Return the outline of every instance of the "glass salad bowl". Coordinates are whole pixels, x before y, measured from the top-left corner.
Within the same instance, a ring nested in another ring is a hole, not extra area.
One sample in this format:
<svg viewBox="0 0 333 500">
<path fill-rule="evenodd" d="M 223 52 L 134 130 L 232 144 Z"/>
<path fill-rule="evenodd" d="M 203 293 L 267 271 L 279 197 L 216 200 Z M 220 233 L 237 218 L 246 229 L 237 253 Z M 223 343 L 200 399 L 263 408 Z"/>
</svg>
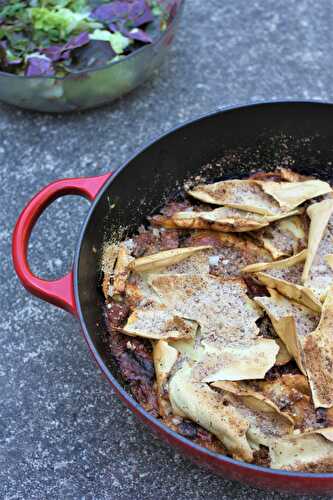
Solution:
<svg viewBox="0 0 333 500">
<path fill-rule="evenodd" d="M 29 77 L 7 73 L 0 71 L 0 101 L 27 109 L 45 112 L 66 112 L 83 110 L 109 103 L 132 90 L 146 80 L 150 78 L 153 73 L 161 64 L 172 43 L 184 5 L 184 0 L 173 0 L 167 27 L 151 44 L 143 46 L 125 57 L 98 68 L 78 71 L 62 77 L 53 76 Z"/>
</svg>

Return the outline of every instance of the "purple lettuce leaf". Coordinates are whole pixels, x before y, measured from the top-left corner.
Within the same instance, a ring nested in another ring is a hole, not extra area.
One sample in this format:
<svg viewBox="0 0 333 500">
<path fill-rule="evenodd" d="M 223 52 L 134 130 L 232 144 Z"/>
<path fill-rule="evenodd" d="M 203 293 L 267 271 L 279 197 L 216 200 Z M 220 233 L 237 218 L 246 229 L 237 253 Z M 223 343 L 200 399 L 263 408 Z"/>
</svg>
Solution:
<svg viewBox="0 0 333 500">
<path fill-rule="evenodd" d="M 41 54 L 42 53 L 47 56 L 50 60 L 54 62 L 58 61 L 63 58 L 62 57 L 63 52 L 64 48 L 64 45 L 53 45 L 41 50 Z"/>
<path fill-rule="evenodd" d="M 141 29 L 140 28 L 136 28 L 132 30 L 127 32 L 126 36 L 131 39 L 139 41 L 145 43 L 152 43 L 153 41 L 152 37 L 147 33 Z"/>
<path fill-rule="evenodd" d="M 138 27 L 151 22 L 154 20 L 154 17 L 152 13 L 149 8 L 141 15 L 141 16 L 133 20 L 132 26 L 134 27 Z"/>
<path fill-rule="evenodd" d="M 45 56 L 31 56 L 27 58 L 27 67 L 25 72 L 25 76 L 29 77 L 48 76 L 54 76 L 55 73 L 51 59 Z"/>
<path fill-rule="evenodd" d="M 106 22 L 111 23 L 119 19 L 128 17 L 130 4 L 126 1 L 114 1 L 114 2 L 97 7 L 92 13 L 93 17 L 102 22 Z"/>
<path fill-rule="evenodd" d="M 132 27 L 138 27 L 151 22 L 155 19 L 154 18 L 152 11 L 145 1 L 146 0 L 136 0 L 132 5 L 130 11 L 129 18 L 132 22 Z"/>
<path fill-rule="evenodd" d="M 78 35 L 70 38 L 66 44 L 60 45 L 53 45 L 46 48 L 41 51 L 45 55 L 54 62 L 67 59 L 70 57 L 70 52 L 74 49 L 79 48 L 89 43 L 90 40 L 88 32 L 83 32 Z"/>
<path fill-rule="evenodd" d="M 134 0 L 134 1 L 130 3 L 129 16 L 132 20 L 140 16 L 145 12 L 147 8 L 150 10 L 145 1 L 146 0 Z"/>
<path fill-rule="evenodd" d="M 112 48 L 110 43 L 106 41 L 92 40 L 88 44 L 81 47 L 73 50 L 71 54 L 71 62 L 69 66 L 66 66 L 69 71 L 77 71 L 99 67 L 103 66 L 110 62 L 117 54 L 115 52 Z"/>
<path fill-rule="evenodd" d="M 113 25 L 117 25 L 121 21 L 127 21 L 133 27 L 138 27 L 153 21 L 154 17 L 150 8 L 144 0 L 137 0 L 131 1 L 127 0 L 116 0 L 114 2 L 99 6 L 92 12 L 92 16 L 98 20 Z"/>
<path fill-rule="evenodd" d="M 70 50 L 81 47 L 89 43 L 90 39 L 88 32 L 83 32 L 78 35 L 70 38 L 66 44 L 65 45 L 65 51 Z"/>
<path fill-rule="evenodd" d="M 121 30 L 121 28 L 120 23 L 117 24 L 113 22 L 108 24 L 109 30 L 113 33 L 117 31 L 123 32 Z"/>
</svg>

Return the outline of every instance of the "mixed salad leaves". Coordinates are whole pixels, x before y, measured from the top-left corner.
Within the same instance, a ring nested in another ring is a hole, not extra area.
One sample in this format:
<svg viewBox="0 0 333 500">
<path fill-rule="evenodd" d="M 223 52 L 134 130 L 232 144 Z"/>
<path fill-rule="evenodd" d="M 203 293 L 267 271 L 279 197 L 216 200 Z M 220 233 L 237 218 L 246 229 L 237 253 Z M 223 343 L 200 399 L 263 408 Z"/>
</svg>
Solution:
<svg viewBox="0 0 333 500">
<path fill-rule="evenodd" d="M 170 2 L 166 8 L 162 0 L 115 0 L 111 1 L 63 0 L 0 0 L 0 71 L 33 77 L 44 76 L 63 76 L 83 70 L 95 68 L 124 57 L 144 44 L 150 44 L 158 34 L 166 29 L 170 13 Z"/>
</svg>

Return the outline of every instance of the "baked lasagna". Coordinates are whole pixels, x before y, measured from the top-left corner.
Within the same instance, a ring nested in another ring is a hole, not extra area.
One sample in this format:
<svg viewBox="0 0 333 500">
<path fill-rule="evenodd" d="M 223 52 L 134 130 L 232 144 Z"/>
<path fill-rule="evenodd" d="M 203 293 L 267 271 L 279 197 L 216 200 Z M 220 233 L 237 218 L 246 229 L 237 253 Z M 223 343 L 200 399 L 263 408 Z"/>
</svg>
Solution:
<svg viewBox="0 0 333 500">
<path fill-rule="evenodd" d="M 236 459 L 277 469 L 313 472 L 333 472 L 333 196 L 331 186 L 322 180 L 307 177 L 282 168 L 269 173 L 259 173 L 246 178 L 188 185 L 177 199 L 169 200 L 159 212 L 149 216 L 146 225 L 140 227 L 135 235 L 123 241 L 105 243 L 101 265 L 103 273 L 101 286 L 105 299 L 105 323 L 111 354 L 135 399 L 149 412 L 170 428 L 198 444 Z"/>
</svg>

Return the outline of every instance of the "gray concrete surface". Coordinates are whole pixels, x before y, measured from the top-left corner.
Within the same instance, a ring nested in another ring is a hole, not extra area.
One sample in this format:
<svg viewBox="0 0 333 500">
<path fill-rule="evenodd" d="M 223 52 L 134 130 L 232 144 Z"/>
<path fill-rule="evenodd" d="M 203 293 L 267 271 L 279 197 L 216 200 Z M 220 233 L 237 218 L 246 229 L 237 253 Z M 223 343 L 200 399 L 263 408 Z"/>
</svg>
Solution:
<svg viewBox="0 0 333 500">
<path fill-rule="evenodd" d="M 116 168 L 138 148 L 156 135 L 188 119 L 231 103 L 284 98 L 332 99 L 332 35 L 333 7 L 330 0 L 208 0 L 187 0 L 181 31 L 166 63 L 153 80 L 113 105 L 83 114 L 55 116 L 24 112 L 0 104 L 0 257 L 0 305 L 0 498 L 8 499 L 179 499 L 279 499 L 280 494 L 264 493 L 224 480 L 196 467 L 154 438 L 124 407 L 100 376 L 80 335 L 78 322 L 67 314 L 32 297 L 22 289 L 13 272 L 10 256 L 10 241 L 13 225 L 25 202 L 42 186 L 59 177 L 99 174 Z M 31 259 L 33 269 L 48 277 L 59 276 L 69 268 L 78 231 L 88 205 L 82 200 L 70 198 L 55 203 L 41 219 L 32 238 Z"/>
</svg>

